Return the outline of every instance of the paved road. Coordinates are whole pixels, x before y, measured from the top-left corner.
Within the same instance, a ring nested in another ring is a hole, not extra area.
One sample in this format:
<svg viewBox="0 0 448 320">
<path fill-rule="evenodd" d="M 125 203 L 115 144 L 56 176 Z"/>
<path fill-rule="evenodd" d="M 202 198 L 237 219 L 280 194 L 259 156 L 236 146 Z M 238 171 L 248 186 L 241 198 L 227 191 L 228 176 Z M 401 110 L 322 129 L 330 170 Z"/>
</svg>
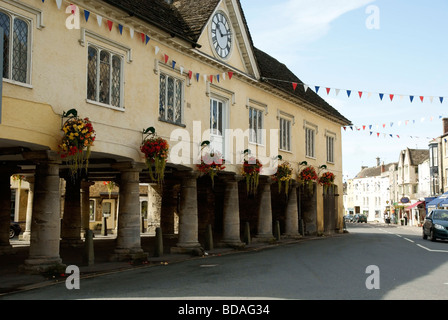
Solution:
<svg viewBox="0 0 448 320">
<path fill-rule="evenodd" d="M 387 299 L 448 299 L 448 242 L 432 242 L 422 239 L 420 229 L 364 224 L 348 224 L 348 234 L 297 243 L 249 253 L 239 253 L 217 257 L 211 257 L 163 266 L 150 267 L 87 279 L 81 279 L 79 290 L 68 290 L 64 283 L 30 291 L 1 297 L 5 299 L 263 299 L 366 299 L 370 300 Z"/>
</svg>

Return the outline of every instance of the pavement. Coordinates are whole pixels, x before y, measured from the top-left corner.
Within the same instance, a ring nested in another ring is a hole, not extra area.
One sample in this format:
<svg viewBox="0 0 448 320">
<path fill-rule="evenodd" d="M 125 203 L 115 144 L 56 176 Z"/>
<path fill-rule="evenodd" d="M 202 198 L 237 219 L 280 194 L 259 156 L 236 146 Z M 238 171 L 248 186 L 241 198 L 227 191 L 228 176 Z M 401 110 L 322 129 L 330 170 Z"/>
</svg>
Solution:
<svg viewBox="0 0 448 320">
<path fill-rule="evenodd" d="M 91 266 L 83 262 L 84 248 L 60 247 L 60 256 L 64 265 L 75 265 L 80 269 L 80 279 L 125 271 L 131 269 L 153 267 L 195 259 L 203 259 L 209 257 L 230 254 L 247 252 L 314 239 L 322 239 L 326 236 L 315 237 L 311 236 L 301 237 L 297 239 L 285 238 L 268 243 L 262 242 L 252 242 L 241 249 L 214 246 L 213 250 L 206 250 L 204 255 L 196 256 L 191 254 L 171 253 L 170 248 L 175 246 L 177 239 L 173 237 L 163 237 L 164 253 L 158 257 L 154 256 L 156 240 L 154 235 L 141 234 L 141 247 L 149 256 L 147 261 L 134 261 L 112 262 L 108 260 L 115 250 L 116 235 L 103 236 L 96 233 L 94 237 L 94 262 Z M 9 241 L 13 247 L 13 254 L 0 255 L 0 300 L 3 295 L 34 289 L 55 284 L 66 280 L 68 275 L 64 274 L 64 270 L 43 275 L 29 274 L 20 271 L 20 267 L 28 257 L 30 241 L 20 240 L 15 237 Z"/>
</svg>

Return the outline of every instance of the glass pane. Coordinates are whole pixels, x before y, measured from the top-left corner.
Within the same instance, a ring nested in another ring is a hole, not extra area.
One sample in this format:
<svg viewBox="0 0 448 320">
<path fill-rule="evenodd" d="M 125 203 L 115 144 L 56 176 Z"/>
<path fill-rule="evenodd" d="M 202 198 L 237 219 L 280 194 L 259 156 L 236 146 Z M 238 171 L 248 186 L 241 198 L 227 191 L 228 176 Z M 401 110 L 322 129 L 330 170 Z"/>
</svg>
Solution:
<svg viewBox="0 0 448 320">
<path fill-rule="evenodd" d="M 254 136 L 253 113 L 253 109 L 251 108 L 249 108 L 249 133 L 250 141 L 253 142 L 254 142 Z"/>
<path fill-rule="evenodd" d="M 111 99 L 112 97 L 111 105 L 116 107 L 120 107 L 121 85 L 121 58 L 117 56 L 113 56 L 112 65 L 112 86 Z"/>
<path fill-rule="evenodd" d="M 258 111 L 258 118 L 257 135 L 257 143 L 262 143 L 262 112 L 260 111 Z"/>
<path fill-rule="evenodd" d="M 4 28 L 4 33 L 3 46 L 4 44 L 3 53 L 3 77 L 5 78 L 9 78 L 9 56 L 10 50 L 9 52 L 10 42 L 10 17 L 4 13 L 0 11 L 0 27 Z"/>
<path fill-rule="evenodd" d="M 100 83 L 99 90 L 100 88 L 99 97 L 99 102 L 106 103 L 104 104 L 109 104 L 110 102 L 110 73 L 111 69 L 110 62 L 110 55 L 109 53 L 105 51 L 101 51 L 100 54 Z"/>
<path fill-rule="evenodd" d="M 97 93 L 96 95 L 97 89 L 97 51 L 94 47 L 89 47 L 88 50 L 88 69 L 87 90 L 87 99 L 97 101 Z"/>
<path fill-rule="evenodd" d="M 141 202 L 141 216 L 145 219 L 149 218 L 148 217 L 148 200 L 147 202 L 146 200 Z"/>
<path fill-rule="evenodd" d="M 176 88 L 175 101 L 174 120 L 175 123 L 179 123 L 180 124 L 182 120 L 182 112 L 181 108 L 182 104 L 182 88 L 183 82 L 179 80 L 176 80 Z"/>
<path fill-rule="evenodd" d="M 211 122 L 212 120 L 211 127 L 211 132 L 212 134 L 216 134 L 217 132 L 217 102 L 216 100 L 212 100 L 211 117 Z"/>
<path fill-rule="evenodd" d="M 223 104 L 222 102 L 218 102 L 218 117 L 217 130 L 218 128 L 217 135 L 223 136 Z"/>
<path fill-rule="evenodd" d="M 159 106 L 159 116 L 160 118 L 165 120 L 166 115 L 165 111 L 166 109 L 166 76 L 162 74 L 160 76 L 160 87 Z"/>
<path fill-rule="evenodd" d="M 27 73 L 28 51 L 28 26 L 26 22 L 15 17 L 14 22 L 13 49 L 12 77 L 13 81 L 14 80 L 25 83 L 27 82 Z"/>
<path fill-rule="evenodd" d="M 168 86 L 167 95 L 168 93 L 167 102 L 167 120 L 173 122 L 174 122 L 174 81 L 172 77 L 168 77 Z"/>
</svg>

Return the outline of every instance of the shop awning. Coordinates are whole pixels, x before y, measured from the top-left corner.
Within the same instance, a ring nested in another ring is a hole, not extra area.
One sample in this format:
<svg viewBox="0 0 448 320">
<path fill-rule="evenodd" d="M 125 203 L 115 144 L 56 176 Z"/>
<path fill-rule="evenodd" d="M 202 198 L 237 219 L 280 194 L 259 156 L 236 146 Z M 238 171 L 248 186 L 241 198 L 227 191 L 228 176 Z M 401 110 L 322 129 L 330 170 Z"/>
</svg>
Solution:
<svg viewBox="0 0 448 320">
<path fill-rule="evenodd" d="M 425 202 L 423 201 L 419 201 L 405 208 L 405 210 L 410 210 L 415 207 L 416 207 L 421 204 Z M 448 198 L 447 199 L 448 201 Z"/>
<path fill-rule="evenodd" d="M 443 203 L 448 204 L 448 192 L 445 193 L 431 201 L 425 206 L 429 209 L 439 208 L 438 207 Z"/>
</svg>

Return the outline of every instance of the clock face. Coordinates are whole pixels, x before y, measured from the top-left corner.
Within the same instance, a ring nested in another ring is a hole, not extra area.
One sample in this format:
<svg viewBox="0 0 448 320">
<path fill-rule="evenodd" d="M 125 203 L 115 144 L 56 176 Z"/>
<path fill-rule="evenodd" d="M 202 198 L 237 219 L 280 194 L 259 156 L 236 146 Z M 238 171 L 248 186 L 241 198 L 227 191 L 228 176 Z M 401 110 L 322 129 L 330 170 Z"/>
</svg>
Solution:
<svg viewBox="0 0 448 320">
<path fill-rule="evenodd" d="M 226 17 L 223 13 L 219 12 L 214 15 L 211 23 L 211 27 L 212 43 L 215 50 L 219 57 L 224 58 L 228 57 L 230 53 L 232 44 L 232 35 L 230 25 Z"/>
</svg>

